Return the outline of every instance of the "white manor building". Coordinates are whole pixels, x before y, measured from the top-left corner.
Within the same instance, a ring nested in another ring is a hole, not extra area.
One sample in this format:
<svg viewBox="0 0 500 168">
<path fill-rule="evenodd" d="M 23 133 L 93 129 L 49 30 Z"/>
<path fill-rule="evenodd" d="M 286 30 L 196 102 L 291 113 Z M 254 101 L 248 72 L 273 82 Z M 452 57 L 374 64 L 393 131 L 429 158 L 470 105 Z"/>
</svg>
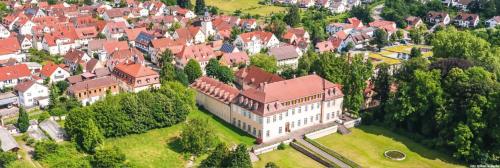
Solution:
<svg viewBox="0 0 500 168">
<path fill-rule="evenodd" d="M 335 121 L 340 121 L 342 110 L 343 94 L 340 88 L 340 85 L 332 83 L 316 75 L 309 75 L 302 77 L 270 83 L 261 83 L 258 87 L 240 91 L 233 87 L 208 77 L 202 77 L 198 79 L 190 86 L 198 92 L 196 97 L 197 103 L 224 120 L 243 130 L 256 138 L 258 143 L 265 143 L 279 140 L 295 131 L 310 127 L 324 125 L 334 124 Z"/>
</svg>

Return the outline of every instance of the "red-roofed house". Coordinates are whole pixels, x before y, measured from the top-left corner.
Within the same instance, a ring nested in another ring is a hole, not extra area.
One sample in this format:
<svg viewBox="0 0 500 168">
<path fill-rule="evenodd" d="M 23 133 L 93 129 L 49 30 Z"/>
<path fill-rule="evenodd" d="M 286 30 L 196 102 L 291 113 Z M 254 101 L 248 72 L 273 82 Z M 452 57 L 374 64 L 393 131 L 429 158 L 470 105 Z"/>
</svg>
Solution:
<svg viewBox="0 0 500 168">
<path fill-rule="evenodd" d="M 236 83 L 244 90 L 251 88 L 255 88 L 259 87 L 262 83 L 271 83 L 280 81 L 284 80 L 286 79 L 284 79 L 278 75 L 271 73 L 267 72 L 262 69 L 252 65 L 248 66 L 250 67 L 246 67 L 239 70 L 235 73 L 235 83 Z"/>
<path fill-rule="evenodd" d="M 241 50 L 247 51 L 250 55 L 252 55 L 258 53 L 263 49 L 270 48 L 278 46 L 280 42 L 276 36 L 272 33 L 271 32 L 257 31 L 253 31 L 255 32 L 250 32 L 241 34 L 237 37 L 233 43 L 236 46 Z"/>
<path fill-rule="evenodd" d="M 189 44 L 198 44 L 203 43 L 205 42 L 207 37 L 205 35 L 201 30 L 200 27 L 189 27 L 187 28 L 180 28 L 176 30 L 172 36 L 175 40 L 183 40 L 187 42 Z"/>
<path fill-rule="evenodd" d="M 108 39 L 112 39 L 117 40 L 125 35 L 125 31 L 127 28 L 127 26 L 125 22 L 123 21 L 119 21 L 121 22 L 108 22 L 104 27 L 102 31 L 102 32 L 106 37 Z"/>
<path fill-rule="evenodd" d="M 126 29 L 125 28 L 125 33 L 127 37 L 127 39 L 132 46 L 136 45 L 135 44 L 135 40 L 140 33 L 143 32 L 147 32 L 146 28 L 144 27 L 140 27 L 142 28 Z"/>
<path fill-rule="evenodd" d="M 29 70 L 27 65 L 25 64 L 19 64 L 15 65 L 2 67 L 0 67 L 0 89 L 4 89 L 6 87 L 13 87 L 15 86 L 22 81 L 30 78 L 31 76 L 30 70 Z"/>
<path fill-rule="evenodd" d="M 210 46 L 203 44 L 198 44 L 200 45 L 184 46 L 184 47 L 180 53 L 176 54 L 175 60 L 176 66 L 180 68 L 184 68 L 184 67 L 190 59 L 193 59 L 197 61 L 200 65 L 204 73 L 205 71 L 205 67 L 208 63 L 211 58 L 215 58 L 216 57 L 213 50 Z"/>
<path fill-rule="evenodd" d="M 44 79 L 49 78 L 49 83 L 55 83 L 53 82 L 63 81 L 70 76 L 71 76 L 70 72 L 64 69 L 62 65 L 58 65 L 52 62 L 48 62 L 47 64 L 42 67 L 42 69 L 40 73 L 42 78 Z"/>
<path fill-rule="evenodd" d="M 479 15 L 475 14 L 469 13 L 460 12 L 454 19 L 455 26 L 456 25 L 460 27 L 467 28 L 472 27 L 476 27 L 479 23 Z"/>
<path fill-rule="evenodd" d="M 79 65 L 80 65 L 84 66 L 91 58 L 88 54 L 80 50 L 69 50 L 64 56 L 64 57 L 63 61 L 65 65 L 69 66 L 71 71 L 75 71 Z"/>
<path fill-rule="evenodd" d="M 4 60 L 15 59 L 19 62 L 21 62 L 25 60 L 26 59 L 26 55 L 25 54 L 21 52 L 21 47 L 17 38 L 15 37 L 10 37 L 6 39 L 0 39 L 0 61 Z"/>
<path fill-rule="evenodd" d="M 397 31 L 396 23 L 392 21 L 380 20 L 375 20 L 377 21 L 370 22 L 369 25 L 371 27 L 375 27 L 387 31 L 389 35 Z"/>
<path fill-rule="evenodd" d="M 155 71 L 141 64 L 119 64 L 115 66 L 112 72 L 112 77 L 117 80 L 121 83 L 119 84 L 122 89 L 129 92 L 137 92 L 148 89 L 153 88 L 160 88 L 160 83 L 159 74 Z"/>
<path fill-rule="evenodd" d="M 113 94 L 117 94 L 120 90 L 117 81 L 113 80 L 109 75 L 104 77 L 87 80 L 81 81 L 72 85 L 68 89 L 68 94 L 74 97 L 80 101 L 84 105 L 91 104 L 105 97 L 108 93 Z"/>
<path fill-rule="evenodd" d="M 77 37 L 76 42 L 78 46 L 87 46 L 89 41 L 94 39 L 98 36 L 98 32 L 96 28 L 97 27 L 92 26 L 90 27 L 85 27 L 75 28 L 75 30 Z"/>
<path fill-rule="evenodd" d="M 219 61 L 222 64 L 220 65 L 225 65 L 229 67 L 236 68 L 238 68 L 240 64 L 241 65 L 247 65 L 250 63 L 250 59 L 246 52 L 240 51 L 241 52 L 225 53 L 223 54 Z"/>
</svg>

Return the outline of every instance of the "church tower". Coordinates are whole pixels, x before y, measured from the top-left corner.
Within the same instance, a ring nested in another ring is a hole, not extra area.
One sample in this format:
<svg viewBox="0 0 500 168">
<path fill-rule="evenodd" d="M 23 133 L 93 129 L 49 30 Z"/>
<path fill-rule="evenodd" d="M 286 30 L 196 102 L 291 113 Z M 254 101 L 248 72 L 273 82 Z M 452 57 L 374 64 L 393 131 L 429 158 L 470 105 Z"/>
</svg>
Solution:
<svg viewBox="0 0 500 168">
<path fill-rule="evenodd" d="M 215 31 L 214 28 L 213 30 L 212 19 L 208 11 L 206 10 L 201 22 L 202 30 L 202 31 L 208 39 L 209 36 L 213 36 L 215 35 Z"/>
</svg>

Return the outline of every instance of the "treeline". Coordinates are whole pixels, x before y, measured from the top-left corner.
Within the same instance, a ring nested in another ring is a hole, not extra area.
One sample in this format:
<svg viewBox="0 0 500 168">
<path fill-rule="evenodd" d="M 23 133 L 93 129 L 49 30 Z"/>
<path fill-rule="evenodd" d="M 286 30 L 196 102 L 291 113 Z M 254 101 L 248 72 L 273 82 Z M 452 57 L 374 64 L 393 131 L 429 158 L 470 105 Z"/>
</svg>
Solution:
<svg viewBox="0 0 500 168">
<path fill-rule="evenodd" d="M 418 16 L 422 18 L 426 17 L 427 12 L 432 11 L 441 11 L 445 9 L 444 6 L 440 0 L 433 0 L 429 1 L 424 4 L 419 0 L 385 0 L 384 7 L 381 15 L 384 19 L 396 22 L 399 27 L 403 28 L 407 26 L 405 19 L 409 16 Z"/>
<path fill-rule="evenodd" d="M 152 129 L 166 127 L 185 121 L 187 116 L 191 110 L 195 108 L 194 96 L 194 92 L 177 82 L 168 82 L 163 84 L 160 89 L 135 93 L 126 93 L 115 95 L 108 95 L 105 99 L 87 107 L 78 108 L 74 109 L 68 114 L 65 125 L 66 132 L 81 150 L 91 153 L 95 152 L 95 148 L 101 144 L 104 137 L 116 137 L 131 134 L 142 133 Z"/>
<path fill-rule="evenodd" d="M 411 132 L 414 139 L 429 146 L 451 152 L 455 158 L 465 161 L 470 164 L 500 164 L 500 146 L 500 87 L 498 69 L 500 57 L 498 47 L 492 46 L 486 41 L 467 32 L 463 31 L 458 32 L 454 29 L 446 29 L 437 33 L 432 40 L 434 55 L 432 62 L 422 58 L 413 58 L 403 63 L 402 67 L 395 71 L 393 76 L 389 75 L 391 71 L 386 64 L 380 64 L 377 76 L 374 80 L 377 97 L 381 102 L 380 108 L 373 113 L 364 113 L 364 121 L 374 120 L 404 132 Z"/>
</svg>

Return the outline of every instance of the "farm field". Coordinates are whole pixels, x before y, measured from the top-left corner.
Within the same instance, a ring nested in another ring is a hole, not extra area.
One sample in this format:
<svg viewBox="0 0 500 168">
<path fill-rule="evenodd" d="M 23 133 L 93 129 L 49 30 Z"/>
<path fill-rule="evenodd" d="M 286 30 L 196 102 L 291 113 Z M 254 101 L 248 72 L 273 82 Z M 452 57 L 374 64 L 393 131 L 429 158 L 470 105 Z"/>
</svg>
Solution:
<svg viewBox="0 0 500 168">
<path fill-rule="evenodd" d="M 253 15 L 258 14 L 262 16 L 264 16 L 268 15 L 272 13 L 278 13 L 283 11 L 286 9 L 283 7 L 281 7 L 269 5 L 264 5 L 258 4 L 259 0 L 206 0 L 205 3 L 209 6 L 214 6 L 218 7 L 221 11 L 227 14 L 230 14 L 237 10 L 241 10 L 243 14 L 244 13 L 248 13 Z M 196 2 L 193 0 L 193 6 Z"/>
</svg>

